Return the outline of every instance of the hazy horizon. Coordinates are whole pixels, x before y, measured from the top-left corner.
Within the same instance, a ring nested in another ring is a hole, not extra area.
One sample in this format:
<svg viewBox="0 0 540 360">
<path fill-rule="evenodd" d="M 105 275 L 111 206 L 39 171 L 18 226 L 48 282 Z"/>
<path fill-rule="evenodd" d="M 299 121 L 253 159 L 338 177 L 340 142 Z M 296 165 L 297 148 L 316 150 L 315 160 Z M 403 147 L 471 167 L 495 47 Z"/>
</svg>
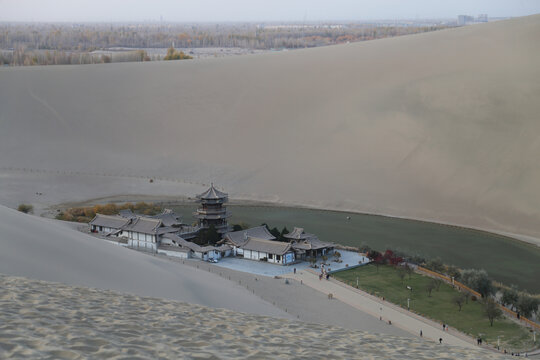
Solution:
<svg viewBox="0 0 540 360">
<path fill-rule="evenodd" d="M 338 0 L 334 1 L 322 0 L 275 1 L 239 0 L 220 1 L 216 0 L 201 0 L 173 1 L 167 0 L 145 1 L 127 5 L 125 1 L 117 0 L 72 1 L 64 0 L 41 1 L 31 0 L 0 0 L 0 21 L 7 22 L 15 21 L 28 22 L 117 22 L 140 21 L 193 22 L 284 21 L 364 21 L 399 19 L 439 19 L 454 18 L 460 14 L 474 15 L 486 14 L 490 17 L 512 17 L 529 15 L 540 13 L 540 2 L 532 0 L 521 0 L 517 1 L 503 0 L 490 1 L 486 0 L 471 1 L 459 0 L 453 2 L 422 0 L 414 0 L 406 2 L 395 0 L 384 0 L 374 1 L 362 0 L 356 1 Z"/>
</svg>

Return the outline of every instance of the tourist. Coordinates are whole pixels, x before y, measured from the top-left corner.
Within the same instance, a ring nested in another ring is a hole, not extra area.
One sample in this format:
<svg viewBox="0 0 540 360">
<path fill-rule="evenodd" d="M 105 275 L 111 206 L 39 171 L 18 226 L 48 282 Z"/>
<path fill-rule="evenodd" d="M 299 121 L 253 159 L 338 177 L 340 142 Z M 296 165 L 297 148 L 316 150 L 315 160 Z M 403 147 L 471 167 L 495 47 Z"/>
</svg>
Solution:
<svg viewBox="0 0 540 360">
<path fill-rule="evenodd" d="M 294 268 L 294 274 L 296 274 L 296 268 Z"/>
<path fill-rule="evenodd" d="M 439 338 L 439 343 L 442 344 L 442 338 Z"/>
<path fill-rule="evenodd" d="M 420 337 L 423 337 L 423 333 L 421 329 L 420 332 Z"/>
</svg>

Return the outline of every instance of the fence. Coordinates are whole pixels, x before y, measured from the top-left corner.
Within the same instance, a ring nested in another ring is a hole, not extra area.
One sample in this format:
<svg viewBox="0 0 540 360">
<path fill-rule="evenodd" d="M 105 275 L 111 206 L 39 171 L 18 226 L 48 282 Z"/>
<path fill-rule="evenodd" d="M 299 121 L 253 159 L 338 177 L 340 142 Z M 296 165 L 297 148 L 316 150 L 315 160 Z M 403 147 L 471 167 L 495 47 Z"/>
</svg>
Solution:
<svg viewBox="0 0 540 360">
<path fill-rule="evenodd" d="M 480 298 L 481 298 L 481 294 L 476 291 L 457 281 L 452 281 L 452 279 L 446 276 L 430 270 L 422 267 L 418 265 L 417 270 L 426 274 L 434 277 L 439 278 L 451 284 L 455 285 L 464 290 Z M 540 325 L 524 317 L 520 317 L 519 320 L 523 321 L 526 324 L 537 330 L 540 330 Z M 503 311 L 515 318 L 517 318 L 517 313 L 499 304 L 497 304 Z"/>
<path fill-rule="evenodd" d="M 481 294 L 465 285 L 459 282 L 454 280 L 453 283 L 451 278 L 425 268 L 418 266 L 417 268 L 418 270 L 427 274 L 441 279 L 444 280 L 449 283 L 457 286 L 461 289 L 463 289 L 468 292 L 474 295 L 478 298 L 482 298 Z"/>
</svg>

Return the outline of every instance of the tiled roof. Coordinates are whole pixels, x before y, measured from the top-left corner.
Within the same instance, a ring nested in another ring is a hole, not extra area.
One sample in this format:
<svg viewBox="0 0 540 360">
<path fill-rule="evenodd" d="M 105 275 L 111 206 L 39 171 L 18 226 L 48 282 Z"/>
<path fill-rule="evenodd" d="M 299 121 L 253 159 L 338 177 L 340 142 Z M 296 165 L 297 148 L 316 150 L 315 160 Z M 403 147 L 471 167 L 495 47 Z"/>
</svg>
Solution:
<svg viewBox="0 0 540 360">
<path fill-rule="evenodd" d="M 322 242 L 322 241 L 317 238 L 317 237 L 313 235 L 307 239 L 301 240 L 293 240 L 291 244 L 293 248 L 293 249 L 310 250 L 314 250 L 326 248 L 335 246 L 335 244 Z"/>
<path fill-rule="evenodd" d="M 300 228 L 296 227 L 289 233 L 284 235 L 285 238 L 298 240 L 301 239 L 306 239 L 315 235 L 311 234 L 305 233 L 303 228 Z"/>
<path fill-rule="evenodd" d="M 107 227 L 118 229 L 128 224 L 130 219 L 115 215 L 110 215 L 96 214 L 96 216 L 91 220 L 89 224 L 91 225 Z"/>
<path fill-rule="evenodd" d="M 208 190 L 201 194 L 197 195 L 197 198 L 205 200 L 213 200 L 224 199 L 228 197 L 228 194 L 220 191 L 215 188 L 213 184 L 212 184 L 210 188 Z"/>
<path fill-rule="evenodd" d="M 163 237 L 171 240 L 179 246 L 189 249 L 195 252 L 199 252 L 203 253 L 211 251 L 224 251 L 229 250 L 232 248 L 227 245 L 223 245 L 218 247 L 210 246 L 205 246 L 203 247 L 199 245 L 192 242 L 188 241 L 177 235 L 170 233 L 166 233 Z"/>
<path fill-rule="evenodd" d="M 224 237 L 235 245 L 238 246 L 243 244 L 247 241 L 249 237 L 252 237 L 267 240 L 274 240 L 276 239 L 268 230 L 266 226 L 260 226 L 258 227 L 254 227 L 249 229 L 232 232 L 227 233 Z"/>
<path fill-rule="evenodd" d="M 243 249 L 248 250 L 257 251 L 272 254 L 283 255 L 291 250 L 291 243 L 280 242 L 271 240 L 262 239 L 251 237 L 249 237 L 247 242 L 239 247 Z"/>
<path fill-rule="evenodd" d="M 151 218 L 158 219 L 160 219 L 165 226 L 178 226 L 182 224 L 180 216 L 176 214 L 173 210 L 169 209 L 164 209 L 162 213 L 157 215 L 151 216 Z"/>
<path fill-rule="evenodd" d="M 131 231 L 148 234 L 158 234 L 158 229 L 162 224 L 161 220 L 142 217 L 138 217 L 134 219 L 130 223 L 122 228 L 126 231 Z"/>
</svg>

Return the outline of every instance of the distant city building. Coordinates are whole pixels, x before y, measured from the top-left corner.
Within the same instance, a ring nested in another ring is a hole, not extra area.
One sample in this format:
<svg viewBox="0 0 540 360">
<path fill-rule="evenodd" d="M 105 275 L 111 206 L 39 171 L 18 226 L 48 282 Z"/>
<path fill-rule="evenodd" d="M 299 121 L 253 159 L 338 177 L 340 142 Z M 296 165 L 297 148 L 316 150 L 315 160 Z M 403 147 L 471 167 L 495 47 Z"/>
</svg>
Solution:
<svg viewBox="0 0 540 360">
<path fill-rule="evenodd" d="M 477 18 L 477 22 L 488 22 L 488 15 L 486 14 L 479 14 Z"/>
<path fill-rule="evenodd" d="M 470 24 L 475 22 L 475 20 L 473 16 L 465 15 L 458 15 L 457 24 L 460 25 L 465 25 Z"/>
</svg>

